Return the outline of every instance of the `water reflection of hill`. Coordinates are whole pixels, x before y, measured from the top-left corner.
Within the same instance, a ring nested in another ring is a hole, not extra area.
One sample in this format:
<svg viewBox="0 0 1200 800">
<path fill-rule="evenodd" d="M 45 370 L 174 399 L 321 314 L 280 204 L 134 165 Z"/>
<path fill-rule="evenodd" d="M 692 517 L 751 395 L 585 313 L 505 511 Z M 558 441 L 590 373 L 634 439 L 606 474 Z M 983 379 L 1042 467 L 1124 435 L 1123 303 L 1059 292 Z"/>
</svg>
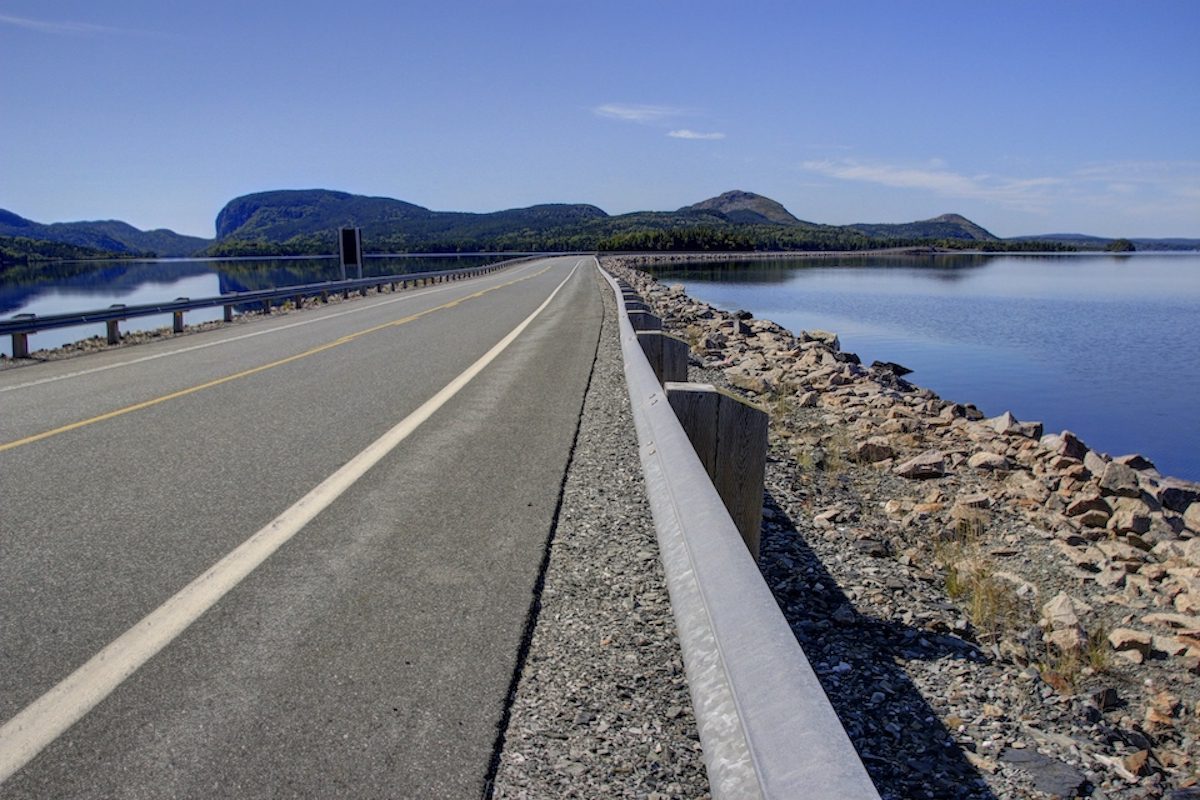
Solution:
<svg viewBox="0 0 1200 800">
<path fill-rule="evenodd" d="M 313 259 L 256 259 L 208 262 L 211 268 L 219 274 L 221 293 L 259 290 L 337 280 L 341 278 L 339 263 L 333 258 Z M 413 256 L 367 257 L 364 264 L 364 277 L 371 277 L 468 268 L 498 260 L 491 256 L 465 256 L 443 257 Z M 357 274 L 348 274 L 352 279 Z"/>
<path fill-rule="evenodd" d="M 781 284 L 794 277 L 796 270 L 842 268 L 899 268 L 916 271 L 930 278 L 948 281 L 958 281 L 996 258 L 991 255 L 967 254 L 949 255 L 875 255 L 832 257 L 803 257 L 760 260 L 701 261 L 689 263 L 674 263 L 660 268 L 650 267 L 646 268 L 661 279 L 668 280 L 672 278 L 718 282 L 732 281 L 757 284 Z"/>
<path fill-rule="evenodd" d="M 340 279 L 340 271 L 336 258 L 267 259 L 55 262 L 6 271 L 0 279 L 0 317 L 18 313 L 36 297 L 56 291 L 78 295 L 96 295 L 98 306 L 106 306 L 149 285 L 167 286 L 189 277 L 212 274 L 217 276 L 220 293 L 239 292 L 315 283 Z M 443 257 L 407 256 L 367 257 L 363 275 L 376 276 L 467 268 L 498 260 L 496 255 Z"/>
<path fill-rule="evenodd" d="M 0 315 L 7 315 L 24 306 L 32 298 L 51 290 L 65 290 L 75 294 L 105 296 L 130 292 L 147 284 L 171 284 L 182 278 L 205 274 L 211 271 L 210 265 L 196 261 L 158 262 L 123 261 L 119 262 L 73 262 L 49 263 L 6 272 L 0 282 Z"/>
</svg>

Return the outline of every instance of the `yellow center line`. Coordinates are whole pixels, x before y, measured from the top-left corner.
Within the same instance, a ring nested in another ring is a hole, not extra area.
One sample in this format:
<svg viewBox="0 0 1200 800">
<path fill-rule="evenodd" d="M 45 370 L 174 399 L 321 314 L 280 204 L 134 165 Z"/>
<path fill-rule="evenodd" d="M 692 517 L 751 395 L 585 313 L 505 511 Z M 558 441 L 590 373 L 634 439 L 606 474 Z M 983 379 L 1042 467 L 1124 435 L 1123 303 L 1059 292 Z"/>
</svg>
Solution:
<svg viewBox="0 0 1200 800">
<path fill-rule="evenodd" d="M 148 408 L 297 361 L 351 342 L 372 333 L 401 326 L 438 311 L 450 309 L 467 300 L 476 299 L 496 290 L 542 275 L 552 267 L 548 266 L 540 271 L 491 287 L 476 292 L 438 306 L 356 332 L 288 357 L 131 405 L 0 445 L 0 453 L 58 435 Z"/>
</svg>

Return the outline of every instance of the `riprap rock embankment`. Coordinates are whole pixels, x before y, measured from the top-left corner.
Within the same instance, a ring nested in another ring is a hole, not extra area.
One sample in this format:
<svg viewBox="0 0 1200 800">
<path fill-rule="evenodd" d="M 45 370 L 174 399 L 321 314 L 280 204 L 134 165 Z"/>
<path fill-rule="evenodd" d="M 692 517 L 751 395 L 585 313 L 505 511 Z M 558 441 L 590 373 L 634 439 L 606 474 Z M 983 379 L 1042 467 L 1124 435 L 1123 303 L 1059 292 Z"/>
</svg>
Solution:
<svg viewBox="0 0 1200 800">
<path fill-rule="evenodd" d="M 992 418 L 907 382 L 899 364 L 862 365 L 829 331 L 791 332 L 771 322 L 712 308 L 634 268 L 638 259 L 617 257 L 602 264 L 634 284 L 664 321 L 664 328 L 690 342 L 693 378 L 729 386 L 768 408 L 772 417 L 772 457 L 768 471 L 762 570 L 884 796 L 1022 796 L 1193 797 L 1200 766 L 1200 485 L 1164 476 L 1137 454 L 1115 458 L 1095 451 L 1068 431 L 1046 435 L 1040 425 L 1005 414 Z"/>
</svg>

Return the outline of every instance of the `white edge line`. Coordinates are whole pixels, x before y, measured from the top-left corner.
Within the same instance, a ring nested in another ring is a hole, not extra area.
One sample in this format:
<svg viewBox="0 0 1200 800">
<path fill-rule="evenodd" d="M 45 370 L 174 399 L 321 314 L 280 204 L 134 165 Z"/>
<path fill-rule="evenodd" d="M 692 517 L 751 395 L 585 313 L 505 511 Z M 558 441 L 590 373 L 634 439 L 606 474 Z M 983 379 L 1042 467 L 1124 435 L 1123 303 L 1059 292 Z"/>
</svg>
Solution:
<svg viewBox="0 0 1200 800">
<path fill-rule="evenodd" d="M 338 318 L 347 315 L 371 310 L 395 303 L 414 299 L 451 290 L 458 287 L 454 285 L 438 287 L 348 309 L 341 310 L 309 319 L 281 325 L 268 329 L 256 331 L 175 349 L 166 352 L 143 356 L 112 364 L 77 371 L 56 376 L 47 377 L 5 387 L 0 387 L 0 394 L 128 366 L 235 342 Z M 537 262 L 518 266 L 509 275 L 513 275 Z M 413 273 L 414 278 L 419 278 L 419 274 Z"/>
<path fill-rule="evenodd" d="M 465 386 L 508 347 L 554 299 L 584 261 L 579 261 L 544 302 L 484 355 L 394 427 L 380 437 L 282 513 L 107 646 L 72 673 L 0 727 L 0 784 L 7 780 L 117 688 L 125 680 L 187 628 L 319 514 Z"/>
</svg>

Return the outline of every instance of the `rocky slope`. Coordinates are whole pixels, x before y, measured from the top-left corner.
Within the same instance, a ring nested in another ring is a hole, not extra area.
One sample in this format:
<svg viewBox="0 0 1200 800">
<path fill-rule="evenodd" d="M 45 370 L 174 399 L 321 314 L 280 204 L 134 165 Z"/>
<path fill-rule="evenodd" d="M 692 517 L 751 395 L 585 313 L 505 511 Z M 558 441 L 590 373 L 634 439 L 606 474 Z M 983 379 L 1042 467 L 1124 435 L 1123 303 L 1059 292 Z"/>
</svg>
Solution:
<svg viewBox="0 0 1200 800">
<path fill-rule="evenodd" d="M 1200 798 L 1200 486 L 1161 475 L 1140 455 L 1115 458 L 1093 451 L 1069 432 L 1044 435 L 1040 425 L 1004 415 L 992 419 L 906 382 L 898 365 L 863 365 L 827 331 L 790 332 L 772 323 L 714 309 L 632 268 L 636 260 L 613 258 L 604 263 L 636 286 L 664 319 L 664 326 L 691 343 L 694 378 L 727 385 L 771 410 L 772 455 L 768 476 L 761 569 L 884 797 L 1023 797 Z"/>
</svg>

